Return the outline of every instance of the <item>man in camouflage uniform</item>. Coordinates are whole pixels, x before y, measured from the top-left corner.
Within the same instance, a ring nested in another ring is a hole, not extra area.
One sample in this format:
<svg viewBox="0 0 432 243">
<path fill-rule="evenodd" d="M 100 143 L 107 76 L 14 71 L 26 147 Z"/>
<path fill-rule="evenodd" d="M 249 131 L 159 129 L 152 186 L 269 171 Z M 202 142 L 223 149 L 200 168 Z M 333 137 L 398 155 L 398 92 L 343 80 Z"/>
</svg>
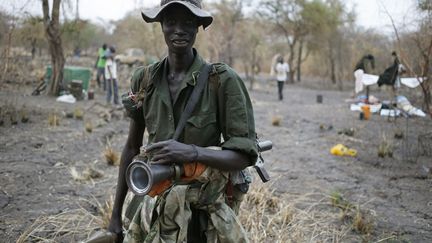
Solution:
<svg viewBox="0 0 432 243">
<path fill-rule="evenodd" d="M 238 209 L 238 204 L 233 207 L 228 206 L 230 194 L 228 188 L 233 175 L 254 163 L 258 156 L 252 106 L 248 93 L 242 81 L 232 68 L 223 63 L 213 64 L 202 93 L 178 140 L 172 139 L 178 122 L 189 97 L 189 90 L 196 85 L 202 66 L 206 63 L 193 47 L 198 29 L 201 25 L 204 29 L 210 25 L 213 19 L 210 13 L 201 9 L 201 3 L 196 0 L 180 1 L 162 0 L 160 7 L 142 11 L 142 17 L 147 22 L 160 22 L 168 50 L 168 56 L 159 62 L 136 70 L 132 78 L 132 93 L 137 97 L 135 109 L 128 110 L 131 118 L 128 138 L 122 154 L 115 201 L 109 230 L 118 235 L 118 241 L 122 240 L 122 226 L 126 228 L 124 242 L 248 242 L 246 235 L 235 214 Z M 134 203 L 128 204 L 125 177 L 126 168 L 140 151 L 145 128 L 148 132 L 148 143 L 143 152 L 151 155 L 151 163 L 169 164 L 175 162 L 179 164 L 197 161 L 207 166 L 205 172 L 196 180 L 187 184 L 177 184 L 155 198 L 146 196 L 139 198 L 139 204 Z M 122 214 L 126 214 L 125 225 L 121 222 Z M 210 149 L 210 147 L 219 147 L 219 149 Z"/>
</svg>

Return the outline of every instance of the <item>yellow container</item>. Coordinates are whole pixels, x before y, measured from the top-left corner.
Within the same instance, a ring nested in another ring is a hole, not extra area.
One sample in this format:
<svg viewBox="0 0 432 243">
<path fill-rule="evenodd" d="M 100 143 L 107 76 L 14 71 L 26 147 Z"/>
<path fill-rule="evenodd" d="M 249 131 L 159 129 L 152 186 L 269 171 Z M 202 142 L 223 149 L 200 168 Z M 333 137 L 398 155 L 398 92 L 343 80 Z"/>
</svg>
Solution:
<svg viewBox="0 0 432 243">
<path fill-rule="evenodd" d="M 354 149 L 350 149 L 345 146 L 342 144 L 338 144 L 334 146 L 333 146 L 330 151 L 331 154 L 339 156 L 350 156 L 355 157 L 357 155 L 357 151 Z"/>
<path fill-rule="evenodd" d="M 371 116 L 370 107 L 369 105 L 363 105 L 361 108 L 364 115 L 364 119 L 367 120 L 369 120 L 370 116 Z"/>
</svg>

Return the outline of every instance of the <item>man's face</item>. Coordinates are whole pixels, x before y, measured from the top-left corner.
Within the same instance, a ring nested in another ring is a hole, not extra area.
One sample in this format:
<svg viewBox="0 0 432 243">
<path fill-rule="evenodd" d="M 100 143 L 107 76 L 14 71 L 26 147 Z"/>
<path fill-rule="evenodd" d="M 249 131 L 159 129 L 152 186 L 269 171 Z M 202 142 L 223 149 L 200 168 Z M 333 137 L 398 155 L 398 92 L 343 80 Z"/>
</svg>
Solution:
<svg viewBox="0 0 432 243">
<path fill-rule="evenodd" d="M 190 12 L 187 8 L 177 4 L 172 5 L 165 10 L 162 20 L 162 30 L 164 35 L 165 41 L 167 45 L 169 50 L 175 52 L 185 52 L 190 51 L 195 41 L 196 35 L 198 31 L 198 21 L 197 17 Z"/>
</svg>

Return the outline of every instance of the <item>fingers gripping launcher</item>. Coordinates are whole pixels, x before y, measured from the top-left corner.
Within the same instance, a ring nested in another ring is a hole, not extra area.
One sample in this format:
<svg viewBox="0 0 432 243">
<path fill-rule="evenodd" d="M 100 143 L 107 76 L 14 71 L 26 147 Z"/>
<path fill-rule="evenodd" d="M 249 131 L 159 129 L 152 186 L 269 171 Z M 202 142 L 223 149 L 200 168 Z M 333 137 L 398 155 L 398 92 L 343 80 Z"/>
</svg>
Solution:
<svg viewBox="0 0 432 243">
<path fill-rule="evenodd" d="M 129 188 L 135 195 L 148 195 L 152 197 L 160 194 L 172 186 L 175 181 L 185 183 L 193 180 L 199 177 L 205 170 L 207 166 L 198 162 L 186 163 L 182 165 L 175 164 L 169 165 L 164 165 L 148 163 L 147 157 L 139 153 L 133 160 L 126 170 L 126 181 Z M 267 140 L 268 141 L 259 142 L 258 147 L 259 155 L 254 167 L 263 182 L 269 182 L 270 178 L 264 167 L 264 161 L 260 153 L 272 149 L 272 142 Z"/>
</svg>

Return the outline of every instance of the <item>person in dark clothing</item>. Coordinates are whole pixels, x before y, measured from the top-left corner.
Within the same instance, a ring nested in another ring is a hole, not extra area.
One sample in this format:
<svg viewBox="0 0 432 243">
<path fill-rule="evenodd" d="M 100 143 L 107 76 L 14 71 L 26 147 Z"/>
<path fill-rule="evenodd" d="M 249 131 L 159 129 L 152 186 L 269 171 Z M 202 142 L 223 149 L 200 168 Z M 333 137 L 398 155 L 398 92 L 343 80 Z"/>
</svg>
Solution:
<svg viewBox="0 0 432 243">
<path fill-rule="evenodd" d="M 386 85 L 390 85 L 394 86 L 396 84 L 396 80 L 399 73 L 399 68 L 400 62 L 396 53 L 396 52 L 393 51 L 392 54 L 393 59 L 393 63 L 390 67 L 386 68 L 384 72 L 380 75 L 379 76 L 378 82 L 378 86 Z"/>
<path fill-rule="evenodd" d="M 391 98 L 393 99 L 396 95 L 397 91 L 400 86 L 400 74 L 404 72 L 404 70 L 403 66 L 400 62 L 396 52 L 394 50 L 391 55 L 392 55 L 393 61 L 392 65 L 385 69 L 383 73 L 379 76 L 378 82 L 378 86 L 381 87 L 382 85 L 386 85 L 391 87 Z"/>
</svg>

